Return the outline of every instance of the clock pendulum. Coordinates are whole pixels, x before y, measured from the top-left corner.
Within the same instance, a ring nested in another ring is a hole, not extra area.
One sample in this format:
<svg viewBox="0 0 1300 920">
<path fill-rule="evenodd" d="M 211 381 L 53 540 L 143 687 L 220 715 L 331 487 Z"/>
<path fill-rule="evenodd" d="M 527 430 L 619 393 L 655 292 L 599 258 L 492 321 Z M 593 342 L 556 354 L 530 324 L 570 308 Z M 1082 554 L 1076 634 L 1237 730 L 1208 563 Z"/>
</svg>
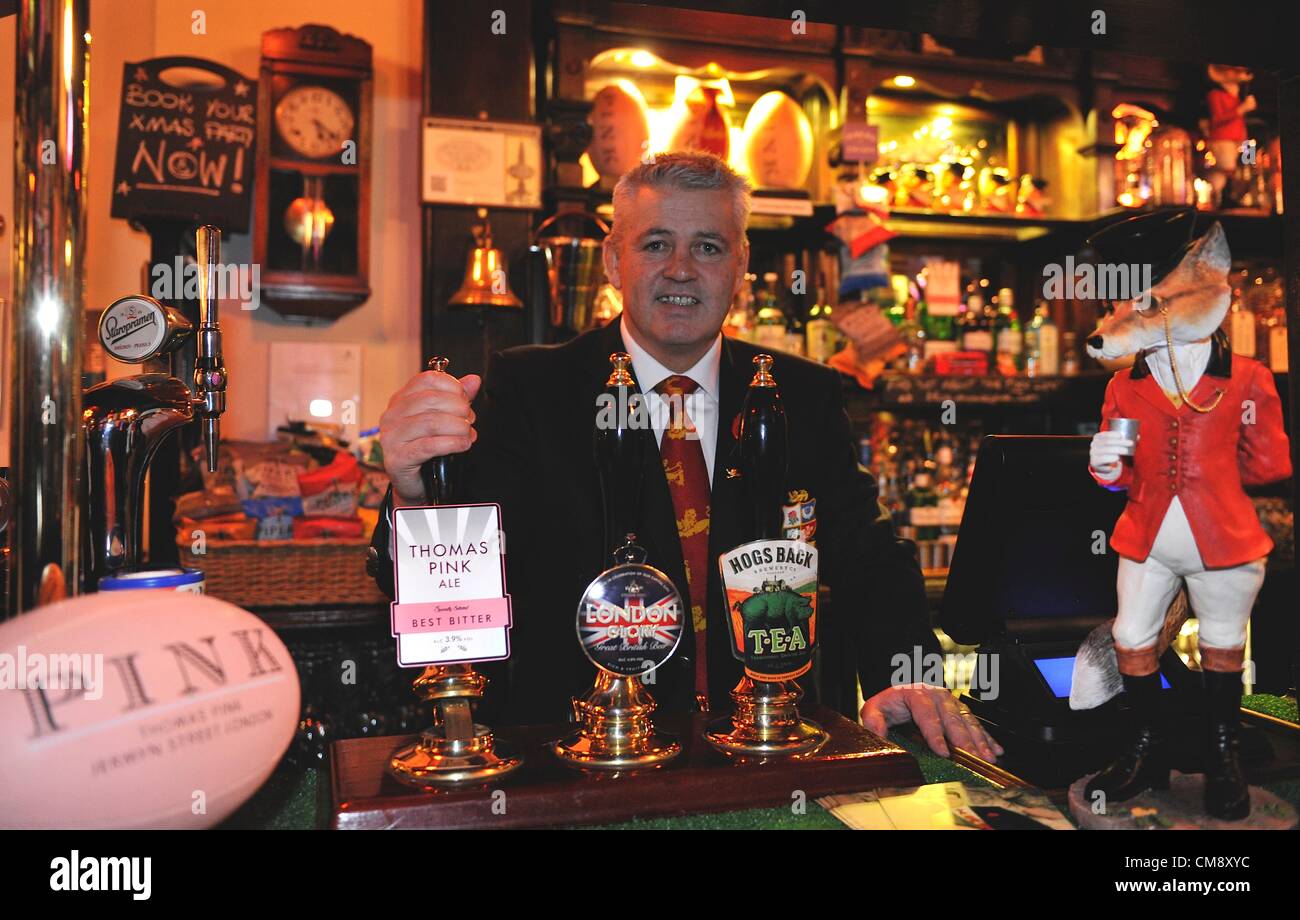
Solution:
<svg viewBox="0 0 1300 920">
<path fill-rule="evenodd" d="M 291 202 L 284 213 L 284 225 L 287 233 L 302 249 L 302 270 L 320 270 L 321 248 L 335 221 L 334 213 L 325 203 L 322 176 L 305 176 L 303 178 L 303 195 Z"/>
</svg>

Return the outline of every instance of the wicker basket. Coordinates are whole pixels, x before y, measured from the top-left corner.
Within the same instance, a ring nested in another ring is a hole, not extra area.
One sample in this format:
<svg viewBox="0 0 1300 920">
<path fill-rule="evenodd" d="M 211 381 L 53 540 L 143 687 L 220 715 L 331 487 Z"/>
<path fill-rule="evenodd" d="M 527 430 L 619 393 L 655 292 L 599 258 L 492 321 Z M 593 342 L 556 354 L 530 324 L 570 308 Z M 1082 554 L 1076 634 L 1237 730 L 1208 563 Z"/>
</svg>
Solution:
<svg viewBox="0 0 1300 920">
<path fill-rule="evenodd" d="M 309 539 L 305 540 L 237 541 L 209 541 L 206 554 L 191 554 L 189 542 L 178 542 L 182 565 L 200 568 L 205 572 L 207 593 L 240 606 L 258 607 L 316 605 L 386 604 L 389 600 L 367 574 L 365 565 L 369 541 L 364 539 Z"/>
</svg>

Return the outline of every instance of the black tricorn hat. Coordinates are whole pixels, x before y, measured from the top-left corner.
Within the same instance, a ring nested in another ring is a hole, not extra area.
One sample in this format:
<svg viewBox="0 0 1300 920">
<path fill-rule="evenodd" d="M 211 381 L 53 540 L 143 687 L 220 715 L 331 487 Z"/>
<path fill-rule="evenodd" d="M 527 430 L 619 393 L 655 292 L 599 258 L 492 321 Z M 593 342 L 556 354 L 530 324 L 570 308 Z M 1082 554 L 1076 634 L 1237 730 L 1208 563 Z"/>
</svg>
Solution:
<svg viewBox="0 0 1300 920">
<path fill-rule="evenodd" d="M 1208 230 L 1213 221 L 1212 215 L 1202 215 L 1194 207 L 1174 210 L 1163 210 L 1130 218 L 1108 226 L 1093 234 L 1085 243 L 1085 250 L 1092 249 L 1094 263 L 1123 264 L 1149 264 L 1151 268 L 1151 284 L 1157 284 L 1177 266 L 1198 237 Z"/>
</svg>

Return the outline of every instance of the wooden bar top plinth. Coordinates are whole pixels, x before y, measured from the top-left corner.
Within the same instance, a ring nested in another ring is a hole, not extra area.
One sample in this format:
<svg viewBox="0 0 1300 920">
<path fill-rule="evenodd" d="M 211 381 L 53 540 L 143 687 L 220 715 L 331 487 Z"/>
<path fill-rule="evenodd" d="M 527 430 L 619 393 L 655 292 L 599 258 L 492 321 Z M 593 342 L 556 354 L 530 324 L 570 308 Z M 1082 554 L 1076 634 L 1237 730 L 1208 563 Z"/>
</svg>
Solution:
<svg viewBox="0 0 1300 920">
<path fill-rule="evenodd" d="M 415 736 L 385 736 L 338 741 L 331 748 L 332 828 L 337 829 L 442 829 L 530 827 L 616 822 L 638 817 L 666 816 L 793 804 L 801 792 L 804 803 L 818 796 L 887 786 L 906 787 L 925 783 L 915 759 L 906 750 L 878 737 L 829 709 L 809 705 L 802 713 L 829 731 L 829 741 L 811 756 L 756 762 L 733 761 L 710 747 L 702 733 L 716 714 L 656 714 L 655 728 L 675 735 L 684 750 L 676 759 L 660 769 L 625 775 L 586 773 L 565 766 L 545 749 L 546 743 L 574 731 L 575 726 L 565 724 L 495 728 L 498 743 L 505 743 L 526 759 L 523 768 L 496 783 L 451 790 L 421 791 L 401 784 L 385 773 L 390 754 Z"/>
</svg>

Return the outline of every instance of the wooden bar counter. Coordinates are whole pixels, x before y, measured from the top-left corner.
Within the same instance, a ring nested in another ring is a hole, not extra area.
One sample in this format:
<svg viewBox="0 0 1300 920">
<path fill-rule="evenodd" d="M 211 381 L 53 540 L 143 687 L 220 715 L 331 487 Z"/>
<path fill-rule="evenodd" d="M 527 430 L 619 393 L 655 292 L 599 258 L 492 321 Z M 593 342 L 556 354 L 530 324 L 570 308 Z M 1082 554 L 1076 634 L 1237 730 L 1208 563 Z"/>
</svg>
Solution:
<svg viewBox="0 0 1300 920">
<path fill-rule="evenodd" d="M 331 827 L 338 829 L 433 828 L 491 828 L 569 825 L 785 805 L 823 795 L 886 786 L 913 786 L 926 782 L 916 761 L 906 750 L 871 733 L 830 710 L 810 705 L 805 714 L 831 732 L 829 742 L 811 756 L 749 763 L 733 762 L 713 749 L 702 737 L 710 716 L 665 714 L 656 719 L 656 728 L 675 734 L 684 748 L 680 756 L 664 768 L 623 776 L 583 773 L 563 765 L 545 749 L 545 744 L 574 730 L 565 724 L 496 729 L 497 736 L 525 756 L 525 764 L 516 774 L 489 786 L 426 792 L 404 786 L 384 773 L 389 756 L 410 737 L 389 736 L 339 741 L 331 749 Z"/>
</svg>

